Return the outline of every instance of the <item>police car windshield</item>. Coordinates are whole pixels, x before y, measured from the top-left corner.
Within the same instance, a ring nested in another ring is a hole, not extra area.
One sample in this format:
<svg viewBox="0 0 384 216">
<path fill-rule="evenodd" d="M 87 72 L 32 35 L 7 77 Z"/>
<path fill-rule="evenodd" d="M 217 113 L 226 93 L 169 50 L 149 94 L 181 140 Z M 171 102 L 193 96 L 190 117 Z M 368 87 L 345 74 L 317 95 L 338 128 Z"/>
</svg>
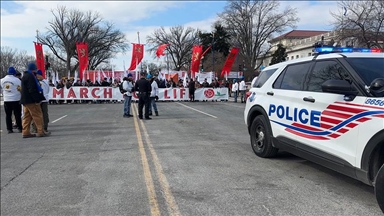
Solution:
<svg viewBox="0 0 384 216">
<path fill-rule="evenodd" d="M 355 70 L 360 76 L 363 80 L 368 87 L 374 79 L 379 78 L 384 78 L 384 59 L 382 58 L 347 58 L 347 60 L 352 66 Z"/>
</svg>

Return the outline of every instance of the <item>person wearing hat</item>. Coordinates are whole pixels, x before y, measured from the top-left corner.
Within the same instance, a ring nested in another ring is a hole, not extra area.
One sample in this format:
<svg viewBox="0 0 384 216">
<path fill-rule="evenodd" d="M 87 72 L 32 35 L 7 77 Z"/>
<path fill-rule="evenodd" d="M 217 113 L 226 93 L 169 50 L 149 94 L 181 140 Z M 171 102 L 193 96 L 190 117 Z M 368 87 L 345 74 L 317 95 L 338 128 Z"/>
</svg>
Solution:
<svg viewBox="0 0 384 216">
<path fill-rule="evenodd" d="M 15 119 L 17 127 L 20 133 L 22 131 L 21 110 L 20 100 L 21 98 L 21 87 L 22 85 L 20 80 L 16 76 L 15 78 L 16 72 L 16 71 L 14 67 L 10 67 L 7 74 L 4 78 L 2 78 L 0 82 L 3 90 L 4 105 L 4 109 L 6 114 L 6 124 L 8 133 L 13 133 L 12 116 L 13 114 L 15 117 Z"/>
<path fill-rule="evenodd" d="M 39 83 L 43 90 L 43 94 L 45 98 L 40 104 L 43 116 L 43 128 L 45 133 L 49 132 L 48 131 L 48 125 L 49 121 L 48 108 L 49 94 L 50 88 L 47 80 L 45 79 L 44 78 L 41 70 L 38 70 L 36 73 L 36 77 L 39 81 Z M 37 131 L 36 124 L 35 125 L 33 121 L 32 125 L 33 131 Z"/>
<path fill-rule="evenodd" d="M 139 98 L 138 106 L 139 116 L 140 119 L 143 119 L 143 107 L 145 107 L 145 119 L 149 120 L 153 118 L 150 118 L 149 115 L 149 98 L 151 91 L 151 86 L 150 82 L 146 79 L 146 75 L 145 71 L 140 73 L 141 77 L 135 84 L 135 86 L 134 88 Z"/>
<path fill-rule="evenodd" d="M 156 103 L 156 100 L 158 100 L 158 94 L 159 90 L 157 82 L 156 82 L 154 77 L 150 74 L 149 75 L 148 73 L 147 78 L 151 84 L 151 91 L 149 101 L 149 114 L 151 117 L 152 113 L 152 106 L 155 112 L 155 115 L 158 116 L 158 111 Z"/>
<path fill-rule="evenodd" d="M 130 114 L 131 103 L 132 99 L 133 83 L 132 78 L 133 80 L 133 75 L 130 73 L 129 73 L 126 78 L 123 79 L 123 90 L 125 91 L 123 94 L 124 100 L 123 117 L 127 118 L 132 117 L 134 116 Z"/>
<path fill-rule="evenodd" d="M 44 132 L 43 127 L 43 116 L 41 108 L 40 103 L 45 100 L 44 93 L 43 95 L 43 90 L 40 85 L 36 77 L 37 67 L 35 63 L 28 63 L 28 70 L 24 72 L 21 83 L 21 98 L 20 102 L 24 107 L 24 115 L 22 125 L 22 132 L 23 138 L 28 138 L 36 136 L 35 134 L 31 134 L 30 127 L 32 120 L 35 122 L 37 128 L 37 137 L 43 137 L 47 136 L 51 133 L 47 132 L 48 133 Z"/>
</svg>

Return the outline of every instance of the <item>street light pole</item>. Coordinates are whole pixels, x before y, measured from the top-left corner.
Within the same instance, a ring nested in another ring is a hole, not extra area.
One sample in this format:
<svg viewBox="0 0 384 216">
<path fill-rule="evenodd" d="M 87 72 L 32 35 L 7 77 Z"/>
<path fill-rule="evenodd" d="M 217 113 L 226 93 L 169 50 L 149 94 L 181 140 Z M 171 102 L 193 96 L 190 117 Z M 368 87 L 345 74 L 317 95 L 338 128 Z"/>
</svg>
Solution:
<svg viewBox="0 0 384 216">
<path fill-rule="evenodd" d="M 216 77 L 215 69 L 215 65 L 214 50 L 214 36 L 215 36 L 213 32 L 212 35 L 212 68 L 213 72 L 215 75 Z"/>
</svg>

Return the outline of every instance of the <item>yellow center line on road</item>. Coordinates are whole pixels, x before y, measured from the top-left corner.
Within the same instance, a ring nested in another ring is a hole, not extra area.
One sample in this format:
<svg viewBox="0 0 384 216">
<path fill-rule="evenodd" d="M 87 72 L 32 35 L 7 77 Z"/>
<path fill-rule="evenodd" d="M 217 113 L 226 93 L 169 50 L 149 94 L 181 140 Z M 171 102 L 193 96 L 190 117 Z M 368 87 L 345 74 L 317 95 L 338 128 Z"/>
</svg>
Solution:
<svg viewBox="0 0 384 216">
<path fill-rule="evenodd" d="M 132 106 L 133 112 L 134 124 L 136 132 L 139 148 L 142 162 L 145 181 L 147 189 L 147 191 L 150 207 L 151 215 L 155 216 L 159 216 L 160 212 L 157 198 L 153 181 L 148 162 L 144 147 L 144 145 L 141 134 L 137 118 L 135 106 Z"/>
<path fill-rule="evenodd" d="M 146 128 L 142 120 L 141 122 L 141 126 L 143 130 L 143 134 L 153 159 L 153 163 L 154 163 L 158 178 L 159 178 L 160 183 L 163 193 L 165 199 L 167 204 L 168 211 L 171 216 L 178 216 L 182 215 L 180 214 L 178 206 L 172 193 L 170 189 L 170 187 L 163 170 L 159 160 L 151 142 Z"/>
</svg>

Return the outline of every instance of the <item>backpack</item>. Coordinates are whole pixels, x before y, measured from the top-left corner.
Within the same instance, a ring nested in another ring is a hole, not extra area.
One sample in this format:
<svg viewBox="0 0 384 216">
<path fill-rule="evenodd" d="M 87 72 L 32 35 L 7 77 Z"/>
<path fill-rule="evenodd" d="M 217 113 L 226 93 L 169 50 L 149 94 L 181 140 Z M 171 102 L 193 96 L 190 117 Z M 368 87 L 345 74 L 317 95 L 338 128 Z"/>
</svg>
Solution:
<svg viewBox="0 0 384 216">
<path fill-rule="evenodd" d="M 127 91 L 123 89 L 123 82 L 119 84 L 119 89 L 122 95 L 123 94 L 127 92 Z"/>
</svg>

